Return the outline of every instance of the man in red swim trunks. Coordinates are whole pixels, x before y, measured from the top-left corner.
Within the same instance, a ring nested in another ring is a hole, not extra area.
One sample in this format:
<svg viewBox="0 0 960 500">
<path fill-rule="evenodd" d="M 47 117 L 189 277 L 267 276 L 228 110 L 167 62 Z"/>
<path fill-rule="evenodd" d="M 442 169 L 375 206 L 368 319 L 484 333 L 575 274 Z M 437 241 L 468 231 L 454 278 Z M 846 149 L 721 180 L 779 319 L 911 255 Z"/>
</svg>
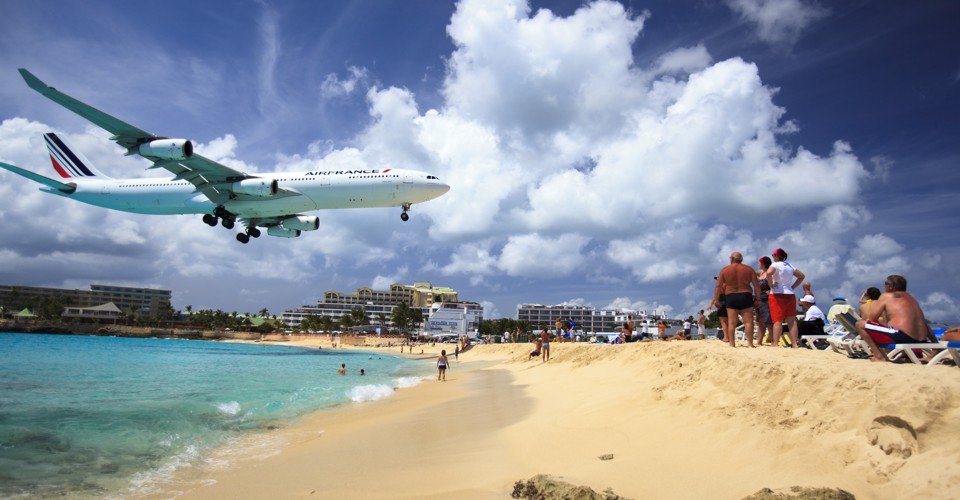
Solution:
<svg viewBox="0 0 960 500">
<path fill-rule="evenodd" d="M 889 361 L 884 351 L 877 346 L 881 344 L 933 342 L 938 341 L 930 328 L 918 303 L 906 290 L 907 282 L 904 277 L 897 275 L 889 275 L 885 282 L 885 291 L 869 311 L 869 316 L 857 322 L 857 330 L 860 336 L 869 345 L 873 361 Z M 878 323 L 877 319 L 882 316 L 886 318 L 887 324 Z"/>
</svg>

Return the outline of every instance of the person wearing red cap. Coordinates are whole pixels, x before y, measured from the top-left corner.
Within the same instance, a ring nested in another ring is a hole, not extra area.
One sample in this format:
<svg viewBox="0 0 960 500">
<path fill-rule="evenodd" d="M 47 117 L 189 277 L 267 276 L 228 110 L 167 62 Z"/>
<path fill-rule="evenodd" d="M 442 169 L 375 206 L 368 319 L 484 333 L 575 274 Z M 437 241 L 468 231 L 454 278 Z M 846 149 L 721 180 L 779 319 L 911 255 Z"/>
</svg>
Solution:
<svg viewBox="0 0 960 500">
<path fill-rule="evenodd" d="M 796 297 L 793 289 L 802 283 L 806 275 L 787 262 L 787 254 L 782 248 L 777 248 L 772 255 L 774 262 L 760 278 L 767 280 L 770 285 L 769 305 L 773 329 L 773 346 L 778 346 L 783 330 L 782 321 L 787 323 L 792 347 L 796 348 L 798 340 L 798 328 L 796 320 Z"/>
</svg>

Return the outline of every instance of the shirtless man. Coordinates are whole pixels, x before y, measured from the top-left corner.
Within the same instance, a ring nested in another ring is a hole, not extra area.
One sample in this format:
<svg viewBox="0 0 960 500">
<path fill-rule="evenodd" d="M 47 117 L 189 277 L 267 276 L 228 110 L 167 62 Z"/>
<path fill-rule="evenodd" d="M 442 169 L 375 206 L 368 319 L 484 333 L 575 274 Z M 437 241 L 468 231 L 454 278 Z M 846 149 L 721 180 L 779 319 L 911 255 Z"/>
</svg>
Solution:
<svg viewBox="0 0 960 500">
<path fill-rule="evenodd" d="M 545 362 L 549 360 L 550 356 L 550 343 L 551 335 L 548 329 L 544 328 L 540 335 L 542 343 L 541 347 L 542 357 L 542 361 Z"/>
<path fill-rule="evenodd" d="M 918 303 L 906 290 L 907 282 L 904 277 L 897 275 L 889 275 L 885 281 L 885 292 L 873 303 L 868 316 L 856 323 L 858 334 L 870 347 L 873 361 L 889 361 L 885 352 L 879 348 L 878 344 L 938 342 L 927 322 Z M 877 323 L 877 319 L 882 315 L 887 319 L 886 324 Z"/>
<path fill-rule="evenodd" d="M 733 252 L 730 256 L 730 264 L 722 269 L 717 279 L 717 284 L 715 288 L 714 301 L 718 300 L 721 290 L 725 290 L 726 313 L 727 317 L 726 328 L 724 333 L 725 339 L 731 347 L 736 347 L 735 329 L 738 322 L 738 315 L 743 318 L 745 336 L 749 347 L 754 347 L 754 336 L 753 313 L 754 309 L 758 304 L 760 287 L 756 272 L 753 268 L 742 263 L 743 257 L 740 252 Z"/>
</svg>

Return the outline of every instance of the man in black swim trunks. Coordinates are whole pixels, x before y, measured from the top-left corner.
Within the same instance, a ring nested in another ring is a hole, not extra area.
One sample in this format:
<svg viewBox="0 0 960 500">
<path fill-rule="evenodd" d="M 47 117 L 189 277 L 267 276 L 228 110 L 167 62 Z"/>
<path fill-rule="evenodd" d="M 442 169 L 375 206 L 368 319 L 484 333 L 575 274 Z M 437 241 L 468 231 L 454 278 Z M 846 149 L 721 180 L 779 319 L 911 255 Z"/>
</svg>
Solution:
<svg viewBox="0 0 960 500">
<path fill-rule="evenodd" d="M 717 278 L 717 284 L 715 289 L 714 300 L 718 300 L 720 293 L 725 292 L 725 298 L 727 319 L 724 333 L 725 339 L 731 347 L 736 347 L 735 329 L 738 323 L 738 316 L 743 318 L 745 337 L 749 347 L 754 347 L 754 336 L 753 311 L 758 301 L 760 286 L 756 272 L 753 268 L 742 263 L 743 257 L 740 252 L 732 252 L 730 256 L 730 265 L 723 268 Z"/>
</svg>

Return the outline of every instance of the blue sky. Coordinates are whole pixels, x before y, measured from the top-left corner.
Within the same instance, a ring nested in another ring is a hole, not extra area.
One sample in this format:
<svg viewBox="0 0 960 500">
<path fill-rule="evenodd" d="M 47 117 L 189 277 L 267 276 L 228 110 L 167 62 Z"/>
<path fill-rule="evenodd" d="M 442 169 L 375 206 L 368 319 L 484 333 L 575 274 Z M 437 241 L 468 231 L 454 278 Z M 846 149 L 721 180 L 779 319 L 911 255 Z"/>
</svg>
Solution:
<svg viewBox="0 0 960 500">
<path fill-rule="evenodd" d="M 372 2 L 171 2 L 139 12 L 120 2 L 3 2 L 0 37 L 0 159 L 41 172 L 49 169 L 40 135 L 50 129 L 64 134 L 103 170 L 116 177 L 162 176 L 116 148 L 104 133 L 27 88 L 15 69 L 24 66 L 51 85 L 155 134 L 192 139 L 205 155 L 251 172 L 308 170 L 343 164 L 416 168 L 434 173 L 453 187 L 445 197 L 415 207 L 407 224 L 394 209 L 322 211 L 320 230 L 295 240 L 264 238 L 239 246 L 230 231 L 205 226 L 197 216 L 143 216 L 112 212 L 38 193 L 34 183 L 0 171 L 0 209 L 6 230 L 0 244 L 0 279 L 3 283 L 84 288 L 95 282 L 172 289 L 175 306 L 273 313 L 319 300 L 324 291 L 422 281 L 456 288 L 463 299 L 484 303 L 488 317 L 514 317 L 518 303 L 566 303 L 663 311 L 678 318 L 707 305 L 715 276 L 732 250 L 742 251 L 750 263 L 781 245 L 812 282 L 818 297 L 856 296 L 891 273 L 903 274 L 931 320 L 954 323 L 960 320 L 957 221 L 960 43 L 954 33 L 960 5 L 950 1 L 921 2 L 768 0 L 609 2 L 489 0 Z"/>
</svg>

